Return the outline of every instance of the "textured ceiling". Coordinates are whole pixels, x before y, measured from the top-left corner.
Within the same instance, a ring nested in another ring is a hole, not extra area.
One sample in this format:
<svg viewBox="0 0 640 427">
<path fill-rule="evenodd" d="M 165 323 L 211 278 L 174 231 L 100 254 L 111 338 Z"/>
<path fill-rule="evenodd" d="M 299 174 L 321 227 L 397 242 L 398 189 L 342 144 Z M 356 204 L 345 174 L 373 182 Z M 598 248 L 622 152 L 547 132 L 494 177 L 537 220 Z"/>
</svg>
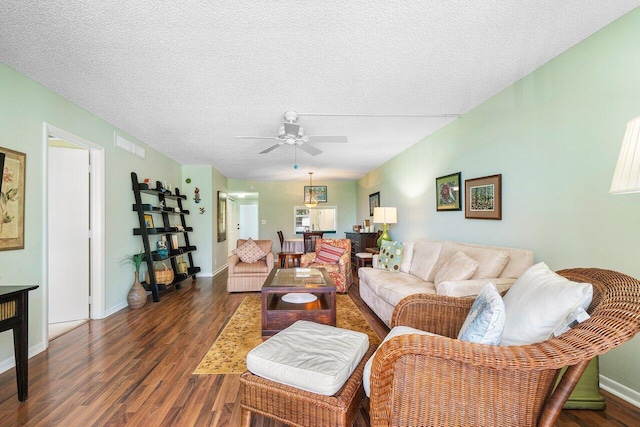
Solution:
<svg viewBox="0 0 640 427">
<path fill-rule="evenodd" d="M 454 119 L 437 117 L 395 117 L 464 113 L 640 4 L 640 0 L 581 0 L 385 1 L 201 1 L 115 0 L 111 1 L 3 0 L 0 4 L 0 60 L 183 164 L 211 164 L 228 178 L 255 180 L 306 180 L 311 169 L 315 180 L 358 178 Z M 285 145 L 267 154 L 257 154 L 275 141 L 235 139 L 236 135 L 276 136 L 286 110 L 302 113 L 325 113 L 331 116 L 301 116 L 298 121 L 309 135 L 347 135 L 348 144 L 315 144 L 325 152 L 313 157 L 297 149 L 298 170 L 294 169 L 294 148 Z M 392 117 L 336 116 L 332 114 L 388 114 Z"/>
</svg>

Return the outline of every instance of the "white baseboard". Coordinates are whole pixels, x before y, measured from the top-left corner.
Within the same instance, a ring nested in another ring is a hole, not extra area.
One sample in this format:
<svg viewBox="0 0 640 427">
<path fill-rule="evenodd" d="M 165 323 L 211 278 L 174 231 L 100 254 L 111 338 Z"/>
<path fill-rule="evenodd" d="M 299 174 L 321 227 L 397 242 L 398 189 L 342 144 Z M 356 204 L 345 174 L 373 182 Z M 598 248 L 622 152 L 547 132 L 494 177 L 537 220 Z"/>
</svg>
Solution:
<svg viewBox="0 0 640 427">
<path fill-rule="evenodd" d="M 128 307 L 128 305 L 126 301 L 124 301 L 106 310 L 104 318 L 108 317 L 113 314 L 127 307 Z"/>
<path fill-rule="evenodd" d="M 47 347 L 44 342 L 41 342 L 29 348 L 28 353 L 28 357 L 30 358 L 44 351 Z M 4 360 L 0 362 L 0 373 L 7 371 L 15 367 L 15 360 L 14 356 Z"/>
<path fill-rule="evenodd" d="M 635 406 L 640 408 L 640 392 L 634 390 L 608 378 L 600 374 L 599 378 L 600 384 L 600 388 L 618 397 Z"/>
</svg>

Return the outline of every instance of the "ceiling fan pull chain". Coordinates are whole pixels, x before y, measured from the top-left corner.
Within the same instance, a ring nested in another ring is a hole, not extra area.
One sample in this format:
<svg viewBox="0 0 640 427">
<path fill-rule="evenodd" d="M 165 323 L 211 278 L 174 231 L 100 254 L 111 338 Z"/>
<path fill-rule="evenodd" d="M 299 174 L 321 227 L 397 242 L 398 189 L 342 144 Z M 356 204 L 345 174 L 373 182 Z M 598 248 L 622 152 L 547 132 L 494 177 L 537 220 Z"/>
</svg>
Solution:
<svg viewBox="0 0 640 427">
<path fill-rule="evenodd" d="M 294 145 L 294 169 L 298 169 L 297 158 L 297 146 Z"/>
</svg>

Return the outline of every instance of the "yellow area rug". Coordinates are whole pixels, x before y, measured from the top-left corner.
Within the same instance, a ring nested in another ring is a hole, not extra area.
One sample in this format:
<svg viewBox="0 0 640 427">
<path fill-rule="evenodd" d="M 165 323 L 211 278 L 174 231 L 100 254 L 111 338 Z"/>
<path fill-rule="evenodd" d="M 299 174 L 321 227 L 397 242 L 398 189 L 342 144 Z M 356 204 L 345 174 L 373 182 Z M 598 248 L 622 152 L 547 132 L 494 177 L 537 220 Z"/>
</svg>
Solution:
<svg viewBox="0 0 640 427">
<path fill-rule="evenodd" d="M 246 296 L 240 305 L 194 372 L 194 374 L 242 374 L 246 369 L 246 355 L 254 347 L 262 343 L 261 330 L 261 307 L 260 296 Z M 337 295 L 337 327 L 367 333 L 371 344 L 379 345 L 380 340 L 374 331 L 364 318 L 355 304 L 348 295 Z"/>
</svg>

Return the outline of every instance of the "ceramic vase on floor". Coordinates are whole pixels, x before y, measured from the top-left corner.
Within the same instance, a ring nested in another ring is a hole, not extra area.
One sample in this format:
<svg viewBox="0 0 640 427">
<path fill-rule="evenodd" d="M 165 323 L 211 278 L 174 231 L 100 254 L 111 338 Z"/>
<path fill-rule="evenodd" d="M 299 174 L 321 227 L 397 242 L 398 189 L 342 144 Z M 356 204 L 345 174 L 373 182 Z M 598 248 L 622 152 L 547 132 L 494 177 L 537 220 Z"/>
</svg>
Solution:
<svg viewBox="0 0 640 427">
<path fill-rule="evenodd" d="M 140 308 L 145 305 L 147 299 L 147 295 L 146 291 L 139 281 L 138 272 L 135 271 L 134 282 L 127 296 L 127 301 L 128 305 L 131 309 L 135 309 Z"/>
</svg>

